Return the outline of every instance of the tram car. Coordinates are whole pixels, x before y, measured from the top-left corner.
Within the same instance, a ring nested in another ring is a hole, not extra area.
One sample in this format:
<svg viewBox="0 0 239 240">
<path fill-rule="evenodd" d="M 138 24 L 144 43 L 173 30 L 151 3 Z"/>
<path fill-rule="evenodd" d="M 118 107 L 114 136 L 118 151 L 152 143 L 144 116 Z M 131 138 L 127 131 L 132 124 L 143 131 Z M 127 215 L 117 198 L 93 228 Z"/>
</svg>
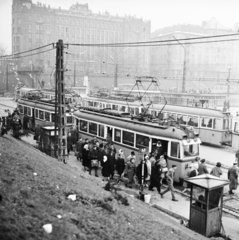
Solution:
<svg viewBox="0 0 239 240">
<path fill-rule="evenodd" d="M 229 112 L 223 112 L 219 110 L 206 108 L 183 106 L 168 105 L 158 104 L 152 104 L 145 109 L 140 102 L 134 101 L 130 101 L 126 102 L 125 100 L 116 100 L 112 98 L 100 98 L 88 96 L 83 99 L 83 106 L 88 107 L 96 107 L 102 109 L 107 108 L 111 108 L 117 111 L 129 112 L 132 115 L 136 115 L 144 113 L 146 109 L 148 111 L 146 112 L 154 117 L 158 117 L 166 121 L 169 119 L 173 119 L 181 125 L 186 127 L 191 126 L 195 128 L 198 132 L 200 136 L 201 140 L 203 144 L 218 145 L 216 146 L 227 145 L 232 145 L 232 135 L 230 129 L 231 129 L 232 117 Z"/>
<path fill-rule="evenodd" d="M 100 109 L 87 107 L 83 107 L 73 113 L 74 123 L 81 137 L 86 138 L 93 138 L 95 135 L 99 141 L 104 141 L 109 138 L 111 139 L 116 148 L 124 150 L 125 157 L 133 151 L 143 154 L 143 152 L 153 152 L 158 141 L 162 143 L 163 150 L 168 156 L 168 165 L 170 168 L 173 164 L 177 165 L 177 169 L 175 177 L 175 181 L 179 182 L 184 178 L 188 164 L 192 162 L 195 158 L 199 156 L 200 150 L 200 145 L 201 141 L 197 134 L 185 128 L 183 130 L 178 126 L 172 126 L 168 124 L 164 124 L 161 122 L 148 119 L 142 120 L 143 119 L 133 118 L 129 113 L 107 109 Z M 141 160 L 139 155 L 136 160 L 138 162 Z"/>
<path fill-rule="evenodd" d="M 44 99 L 36 100 L 25 98 L 21 98 L 18 102 L 17 106 L 19 113 L 20 118 L 23 123 L 23 117 L 28 117 L 29 127 L 33 132 L 37 126 L 54 126 L 55 124 L 55 102 L 48 99 Z M 69 111 L 66 114 L 67 124 L 66 122 L 67 128 L 67 129 L 71 129 L 73 125 L 73 120 L 72 115 Z"/>
</svg>

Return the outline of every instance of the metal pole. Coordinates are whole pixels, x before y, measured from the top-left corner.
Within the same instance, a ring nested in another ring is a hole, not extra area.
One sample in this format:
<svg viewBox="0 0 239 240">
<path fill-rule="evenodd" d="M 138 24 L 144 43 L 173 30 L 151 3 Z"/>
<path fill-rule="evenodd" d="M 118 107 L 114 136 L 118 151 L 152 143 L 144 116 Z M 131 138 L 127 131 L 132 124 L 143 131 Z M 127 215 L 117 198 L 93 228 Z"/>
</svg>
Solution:
<svg viewBox="0 0 239 240">
<path fill-rule="evenodd" d="M 76 62 L 74 62 L 74 87 L 76 87 Z"/>
<path fill-rule="evenodd" d="M 230 80 L 229 82 L 230 78 L 230 74 L 231 68 L 228 68 L 229 74 L 228 72 L 227 85 L 227 94 L 228 106 L 230 106 L 229 104 L 230 94 Z M 229 107 L 228 108 L 229 111 Z"/>
<path fill-rule="evenodd" d="M 173 36 L 174 39 L 183 47 L 184 51 L 184 55 L 183 70 L 183 77 L 182 88 L 182 92 L 185 92 L 186 88 L 185 84 L 186 86 L 186 78 L 185 80 L 186 74 L 186 55 L 187 57 L 186 53 L 186 49 L 187 50 L 184 45 L 179 42 L 178 39 L 177 39 Z"/>
</svg>

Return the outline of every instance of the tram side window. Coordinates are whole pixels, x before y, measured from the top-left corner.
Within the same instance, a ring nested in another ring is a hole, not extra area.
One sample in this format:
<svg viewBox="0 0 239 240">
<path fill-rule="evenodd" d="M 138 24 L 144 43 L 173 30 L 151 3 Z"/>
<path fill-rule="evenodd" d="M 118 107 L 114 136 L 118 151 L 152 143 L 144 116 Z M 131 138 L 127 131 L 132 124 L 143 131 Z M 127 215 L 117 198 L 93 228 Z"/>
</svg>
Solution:
<svg viewBox="0 0 239 240">
<path fill-rule="evenodd" d="M 168 119 L 171 120 L 175 120 L 176 122 L 177 118 L 175 113 L 168 113 Z"/>
<path fill-rule="evenodd" d="M 154 110 L 151 110 L 151 115 L 155 118 L 157 114 L 158 113 Z"/>
<path fill-rule="evenodd" d="M 44 120 L 44 112 L 40 110 L 39 111 L 39 119 Z"/>
<path fill-rule="evenodd" d="M 73 117 L 71 116 L 67 116 L 67 124 L 72 124 L 73 122 Z"/>
<path fill-rule="evenodd" d="M 221 119 L 213 119 L 213 129 L 222 130 L 222 123 Z"/>
<path fill-rule="evenodd" d="M 123 141 L 122 139 L 124 145 L 125 144 L 130 146 L 134 146 L 134 133 L 128 132 L 127 131 L 123 131 Z"/>
<path fill-rule="evenodd" d="M 39 118 L 39 110 L 37 109 L 35 109 L 35 118 Z"/>
<path fill-rule="evenodd" d="M 120 144 L 121 140 L 121 130 L 117 129 L 115 129 L 114 136 L 114 141 L 119 142 Z"/>
<path fill-rule="evenodd" d="M 46 121 L 50 121 L 50 113 L 49 112 L 45 112 L 45 119 Z"/>
<path fill-rule="evenodd" d="M 106 108 L 111 108 L 111 105 L 107 103 L 106 106 Z"/>
<path fill-rule="evenodd" d="M 171 142 L 171 156 L 174 157 L 180 158 L 180 147 L 178 146 L 180 146 L 178 142 Z"/>
<path fill-rule="evenodd" d="M 212 119 L 211 119 L 207 117 L 202 117 L 201 120 L 201 127 L 213 128 L 212 127 Z"/>
<path fill-rule="evenodd" d="M 139 108 L 135 108 L 135 115 L 138 115 L 139 113 Z"/>
<path fill-rule="evenodd" d="M 112 105 L 112 109 L 114 110 L 118 110 L 118 105 Z"/>
<path fill-rule="evenodd" d="M 89 101 L 88 104 L 89 107 L 93 107 L 93 102 Z"/>
<path fill-rule="evenodd" d="M 125 106 L 121 106 L 120 108 L 120 112 L 121 111 L 125 112 L 126 111 L 126 107 Z"/>
<path fill-rule="evenodd" d="M 134 115 L 134 108 L 129 107 L 128 109 L 130 110 L 128 110 L 130 114 Z"/>
<path fill-rule="evenodd" d="M 239 133 L 239 122 L 235 122 L 234 131 L 235 133 Z"/>
<path fill-rule="evenodd" d="M 19 111 L 21 113 L 23 113 L 23 106 L 22 105 L 18 105 Z"/>
<path fill-rule="evenodd" d="M 190 116 L 188 116 L 189 121 L 188 119 L 188 124 L 189 126 L 198 127 L 198 117 Z"/>
<path fill-rule="evenodd" d="M 136 148 L 148 148 L 149 146 L 149 137 L 144 136 L 142 135 L 136 134 Z"/>
<path fill-rule="evenodd" d="M 27 108 L 28 107 L 24 106 L 24 115 L 27 115 Z"/>
<path fill-rule="evenodd" d="M 83 120 L 80 120 L 80 130 L 86 132 L 87 132 L 88 128 L 88 122 Z"/>
<path fill-rule="evenodd" d="M 98 136 L 99 136 L 104 138 L 104 125 L 99 125 L 98 132 Z"/>
<path fill-rule="evenodd" d="M 186 125 L 187 123 L 188 117 L 189 116 L 185 115 L 178 114 L 177 116 L 177 120 L 179 124 L 181 124 Z"/>
<path fill-rule="evenodd" d="M 97 124 L 95 123 L 89 122 L 89 133 L 94 134 L 92 135 L 97 135 Z"/>
</svg>

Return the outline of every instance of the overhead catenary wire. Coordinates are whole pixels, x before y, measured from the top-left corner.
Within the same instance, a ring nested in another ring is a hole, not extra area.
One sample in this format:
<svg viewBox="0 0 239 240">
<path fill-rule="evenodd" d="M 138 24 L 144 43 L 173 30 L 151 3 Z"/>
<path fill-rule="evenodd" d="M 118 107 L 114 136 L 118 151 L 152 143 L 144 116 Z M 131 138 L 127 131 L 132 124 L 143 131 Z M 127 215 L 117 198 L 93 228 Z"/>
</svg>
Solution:
<svg viewBox="0 0 239 240">
<path fill-rule="evenodd" d="M 18 52 L 13 54 L 0 56 L 0 58 L 11 57 L 18 58 L 15 56 L 20 55 L 26 53 L 31 52 L 44 48 L 52 45 L 54 49 L 54 44 L 56 43 L 49 43 L 51 44 L 44 45 L 37 48 L 27 50 L 22 52 Z"/>
<path fill-rule="evenodd" d="M 43 51 L 32 54 L 30 54 L 22 56 L 14 57 L 14 59 L 18 59 L 22 58 L 36 55 L 47 52 L 54 50 L 55 49 L 49 49 L 44 51 Z M 10 58 L 8 59 L 7 57 L 7 60 L 13 60 Z"/>
<path fill-rule="evenodd" d="M 107 47 L 108 46 L 110 47 L 115 45 L 119 46 L 123 45 L 125 48 L 125 45 L 129 45 L 142 44 L 142 45 L 147 44 L 159 43 L 170 42 L 177 42 L 177 40 L 180 41 L 185 41 L 196 40 L 212 38 L 227 37 L 235 36 L 239 36 L 239 34 L 237 33 L 235 34 L 227 34 L 223 35 L 205 36 L 201 37 L 187 38 L 183 38 L 175 40 L 175 39 L 160 40 L 154 41 L 138 42 L 134 42 L 116 43 L 111 43 L 95 44 L 91 44 L 89 45 L 99 46 L 103 46 Z M 65 44 L 68 45 L 77 45 L 79 44 L 70 43 Z M 216 40 L 217 42 L 221 40 Z M 88 45 L 90 44 L 86 44 L 84 45 Z M 177 45 L 179 44 L 178 42 Z M 83 44 L 82 46 L 84 46 Z"/>
</svg>

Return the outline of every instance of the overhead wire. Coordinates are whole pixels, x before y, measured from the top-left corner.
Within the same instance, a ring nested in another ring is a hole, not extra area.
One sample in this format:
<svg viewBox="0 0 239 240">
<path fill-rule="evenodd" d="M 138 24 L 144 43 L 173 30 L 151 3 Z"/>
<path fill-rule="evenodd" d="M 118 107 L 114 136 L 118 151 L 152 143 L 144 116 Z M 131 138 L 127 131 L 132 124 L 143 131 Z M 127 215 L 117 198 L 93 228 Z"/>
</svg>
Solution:
<svg viewBox="0 0 239 240">
<path fill-rule="evenodd" d="M 51 44 L 44 45 L 37 48 L 27 50 L 22 52 L 18 52 L 13 54 L 0 56 L 0 58 L 10 57 L 13 56 L 15 58 L 16 55 L 18 55 L 34 51 L 47 47 L 51 45 L 53 45 L 53 48 L 55 43 L 49 43 Z"/>
</svg>

